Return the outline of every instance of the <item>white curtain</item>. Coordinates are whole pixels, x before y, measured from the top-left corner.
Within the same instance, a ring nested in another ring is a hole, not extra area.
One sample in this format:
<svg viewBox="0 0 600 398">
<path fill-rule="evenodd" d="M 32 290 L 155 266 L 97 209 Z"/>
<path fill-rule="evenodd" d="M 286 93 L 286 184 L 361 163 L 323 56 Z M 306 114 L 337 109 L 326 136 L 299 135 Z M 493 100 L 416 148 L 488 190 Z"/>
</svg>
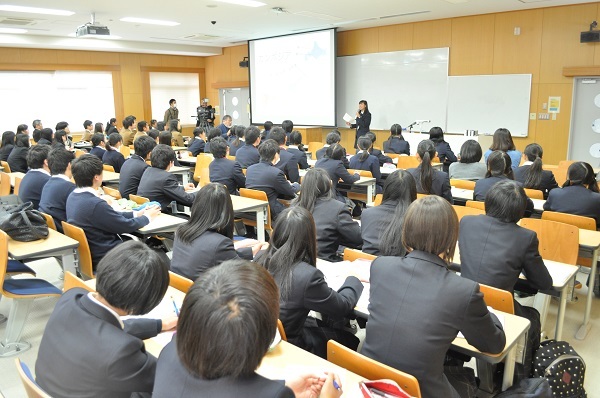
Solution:
<svg viewBox="0 0 600 398">
<path fill-rule="evenodd" d="M 195 73 L 150 72 L 150 84 L 152 111 L 152 118 L 162 122 L 165 112 L 168 108 L 170 99 L 176 99 L 179 112 L 179 118 L 182 125 L 191 125 L 196 123 L 196 109 L 200 104 L 199 74 Z"/>
</svg>

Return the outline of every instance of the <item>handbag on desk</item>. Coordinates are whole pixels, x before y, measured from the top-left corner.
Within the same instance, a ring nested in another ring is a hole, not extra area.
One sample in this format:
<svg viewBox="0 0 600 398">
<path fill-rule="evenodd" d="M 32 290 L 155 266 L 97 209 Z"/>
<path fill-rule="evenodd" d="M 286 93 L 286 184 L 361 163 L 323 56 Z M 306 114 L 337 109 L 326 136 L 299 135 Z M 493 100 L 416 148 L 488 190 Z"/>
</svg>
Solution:
<svg viewBox="0 0 600 398">
<path fill-rule="evenodd" d="M 47 238 L 49 233 L 45 217 L 39 211 L 32 209 L 33 205 L 31 202 L 27 202 L 19 205 L 0 205 L 0 229 L 2 230 L 14 240 L 28 242 Z"/>
</svg>

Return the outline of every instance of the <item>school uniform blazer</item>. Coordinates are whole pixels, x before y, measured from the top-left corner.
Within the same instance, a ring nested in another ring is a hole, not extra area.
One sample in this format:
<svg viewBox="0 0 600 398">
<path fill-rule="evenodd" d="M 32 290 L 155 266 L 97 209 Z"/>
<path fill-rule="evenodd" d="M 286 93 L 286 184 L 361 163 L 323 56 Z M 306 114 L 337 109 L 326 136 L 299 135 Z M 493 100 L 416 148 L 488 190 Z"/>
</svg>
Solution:
<svg viewBox="0 0 600 398">
<path fill-rule="evenodd" d="M 560 212 L 595 218 L 597 226 L 600 226 L 600 194 L 592 191 L 581 185 L 574 185 L 559 189 L 554 189 L 549 193 L 548 198 L 544 205 L 544 210 Z"/>
<path fill-rule="evenodd" d="M 555 179 L 553 172 L 549 170 L 542 170 L 540 189 L 544 195 L 544 199 L 547 199 L 550 190 L 559 187 Z M 531 165 L 524 165 L 512 170 L 514 174 L 514 179 L 524 185 L 527 173 Z"/>
<path fill-rule="evenodd" d="M 3 161 L 7 161 L 8 158 L 10 154 L 14 147 L 11 143 L 0 148 L 0 160 Z"/>
<path fill-rule="evenodd" d="M 418 379 L 423 397 L 460 397 L 443 374 L 444 358 L 458 332 L 462 332 L 469 344 L 484 352 L 500 353 L 505 346 L 505 336 L 500 323 L 494 315 L 489 313 L 477 283 L 460 277 L 448 270 L 444 261 L 435 255 L 419 251 L 414 251 L 403 257 L 377 257 L 371 266 L 369 316 L 365 340 L 360 353 L 387 365 L 413 375 Z"/>
<path fill-rule="evenodd" d="M 11 168 L 11 172 L 19 172 L 26 173 L 28 169 L 27 160 L 27 155 L 30 147 L 19 147 L 15 146 L 8 157 L 7 162 Z"/>
<path fill-rule="evenodd" d="M 473 196 L 475 201 L 484 201 L 487 193 L 495 184 L 509 178 L 505 176 L 497 177 L 492 176 L 478 180 L 475 185 L 474 192 Z M 527 205 L 525 213 L 525 217 L 529 217 L 532 213 L 534 209 L 534 205 L 531 199 L 527 197 Z M 522 184 L 517 181 L 516 183 L 522 186 Z"/>
<path fill-rule="evenodd" d="M 84 130 L 82 137 L 82 141 L 86 141 L 89 142 L 94 133 L 92 130 L 86 130 L 88 129 Z"/>
<path fill-rule="evenodd" d="M 316 152 L 316 159 L 319 160 L 323 158 L 323 156 L 324 158 L 326 153 L 327 147 L 325 147 L 318 149 Z"/>
<path fill-rule="evenodd" d="M 457 161 L 457 157 L 451 149 L 450 145 L 447 142 L 443 141 L 436 144 L 435 146 L 438 157 L 443 165 L 443 171 L 448 173 L 448 168 L 450 164 Z"/>
<path fill-rule="evenodd" d="M 223 184 L 227 186 L 230 194 L 234 195 L 238 195 L 238 190 L 245 187 L 246 177 L 243 173 L 242 169 L 238 162 L 230 160 L 226 158 L 215 158 L 209 165 L 209 178 L 211 182 Z"/>
<path fill-rule="evenodd" d="M 33 209 L 38 209 L 43 188 L 50 179 L 50 175 L 36 170 L 30 170 L 24 176 L 20 186 L 18 195 L 22 202 L 33 202 Z"/>
<path fill-rule="evenodd" d="M 101 160 L 103 159 L 103 156 L 106 151 L 106 150 L 99 146 L 96 146 L 91 149 L 89 153 L 96 156 Z"/>
<path fill-rule="evenodd" d="M 259 163 L 260 157 L 257 149 L 254 145 L 246 143 L 244 146 L 239 148 L 236 152 L 236 160 L 242 168 L 247 168 L 252 165 Z"/>
<path fill-rule="evenodd" d="M 289 342 L 312 353 L 312 348 L 304 338 L 304 325 L 310 310 L 338 319 L 351 316 L 363 290 L 363 285 L 356 277 L 352 276 L 347 277 L 344 283 L 337 292 L 331 289 L 327 284 L 321 271 L 305 262 L 300 262 L 293 268 L 291 290 L 287 298 L 282 298 L 280 302 L 280 310 L 279 317 L 284 327 Z M 281 280 L 278 276 L 274 276 L 277 284 L 281 287 Z"/>
<path fill-rule="evenodd" d="M 146 132 L 142 131 L 137 131 L 134 136 L 133 139 L 134 144 L 135 142 L 138 138 L 145 136 L 148 136 Z"/>
<path fill-rule="evenodd" d="M 294 146 L 289 146 L 287 149 L 288 152 L 292 154 L 298 166 L 302 169 L 307 169 L 310 167 L 307 161 L 307 155 L 305 151 L 301 150 Z"/>
<path fill-rule="evenodd" d="M 405 140 L 398 137 L 393 136 L 387 139 L 389 140 L 384 141 L 383 146 L 384 152 L 389 153 L 410 155 L 410 146 L 409 142 Z"/>
<path fill-rule="evenodd" d="M 208 230 L 188 244 L 183 243 L 176 233 L 173 246 L 173 254 L 171 262 L 171 271 L 195 281 L 198 277 L 209 269 L 218 265 L 227 260 L 241 258 L 249 260 L 253 259 L 252 248 L 244 248 L 236 251 L 232 240 L 225 236 L 217 232 Z"/>
<path fill-rule="evenodd" d="M 356 118 L 356 123 L 351 125 L 352 128 L 356 128 L 356 139 L 364 135 L 370 131 L 371 114 L 367 109 L 361 113 L 359 117 Z"/>
<path fill-rule="evenodd" d="M 380 167 L 384 165 L 386 163 L 393 163 L 392 159 L 389 157 L 383 154 L 381 150 L 373 148 L 370 150 L 370 154 L 374 156 L 378 159 Z"/>
<path fill-rule="evenodd" d="M 442 197 L 452 204 L 453 200 L 449 178 L 447 173 L 437 170 L 433 170 L 432 186 L 430 194 L 434 194 Z M 421 184 L 421 179 L 420 175 L 421 169 L 421 164 L 418 167 L 405 170 L 408 172 L 414 177 L 416 184 L 417 192 L 419 193 L 426 194 Z"/>
<path fill-rule="evenodd" d="M 346 205 L 335 199 L 317 199 L 312 214 L 315 221 L 317 236 L 318 257 L 327 260 L 335 260 L 337 250 L 340 245 L 348 246 L 356 248 L 361 246 L 362 240 L 360 233 L 360 227 L 358 223 L 352 219 L 351 213 Z"/>
<path fill-rule="evenodd" d="M 144 172 L 149 166 L 142 157 L 134 153 L 130 158 L 125 161 L 121 167 L 119 182 L 119 191 L 124 199 L 128 199 L 130 194 L 137 194 L 138 187 L 142 176 Z"/>
<path fill-rule="evenodd" d="M 380 241 L 382 233 L 389 225 L 392 220 L 398 201 L 386 200 L 378 206 L 363 209 L 361 216 L 361 223 L 362 251 L 374 255 L 380 255 Z"/>
<path fill-rule="evenodd" d="M 294 392 L 281 381 L 270 380 L 255 373 L 249 376 L 237 378 L 227 377 L 211 380 L 202 379 L 191 374 L 182 364 L 177 353 L 176 337 L 165 346 L 159 357 L 156 372 L 156 377 L 154 385 L 153 398 L 219 398 L 242 397 L 281 398 L 295 398 Z M 237 347 L 228 347 L 233 350 Z"/>
<path fill-rule="evenodd" d="M 128 146 L 133 144 L 133 139 L 135 135 L 135 134 L 132 130 L 128 129 L 122 129 L 120 133 L 119 134 L 121 135 L 122 139 L 122 145 Z"/>
<path fill-rule="evenodd" d="M 298 164 L 296 160 L 292 154 L 282 147 L 280 150 L 280 161 L 274 166 L 285 172 L 285 174 L 287 179 L 291 182 L 298 182 L 299 184 L 300 178 L 299 173 Z"/>
<path fill-rule="evenodd" d="M 245 145 L 245 141 L 239 141 L 238 144 L 235 144 L 235 139 L 229 143 L 229 156 L 235 156 L 236 153 L 238 149 Z"/>
<path fill-rule="evenodd" d="M 37 144 L 40 145 L 52 145 L 52 142 L 50 141 L 45 138 L 41 138 L 38 142 Z"/>
<path fill-rule="evenodd" d="M 171 131 L 172 137 L 172 145 L 174 146 L 178 146 L 183 147 L 184 145 L 184 141 L 183 136 L 179 131 L 173 130 L 175 131 Z"/>
<path fill-rule="evenodd" d="M 191 207 L 195 198 L 195 194 L 186 192 L 184 188 L 180 185 L 175 175 L 165 170 L 153 167 L 149 167 L 144 172 L 140 180 L 138 188 L 138 195 L 148 198 L 152 201 L 160 202 L 162 211 L 170 213 L 170 202 L 175 201 L 181 205 Z"/>
<path fill-rule="evenodd" d="M 351 184 L 359 180 L 361 176 L 354 174 L 350 174 L 347 169 L 343 164 L 341 160 L 336 160 L 325 157 L 316 162 L 315 168 L 321 168 L 327 171 L 332 181 L 332 189 L 337 190 L 338 181 L 341 179 L 344 183 Z M 336 191 L 338 197 L 341 196 L 339 192 Z"/>
<path fill-rule="evenodd" d="M 252 189 L 264 191 L 267 195 L 271 213 L 273 219 L 286 208 L 277 200 L 279 196 L 291 198 L 295 197 L 296 192 L 300 189 L 300 184 L 291 185 L 286 178 L 282 171 L 267 161 L 262 161 L 254 165 L 248 167 L 246 175 L 246 187 Z"/>
<path fill-rule="evenodd" d="M 365 170 L 371 172 L 373 177 L 376 179 L 376 193 L 381 193 L 383 185 L 381 178 L 380 164 L 378 158 L 372 155 L 369 155 L 366 160 L 362 161 L 360 159 L 361 154 L 357 154 L 352 156 L 349 162 L 351 169 Z"/>
<path fill-rule="evenodd" d="M 156 358 L 146 352 L 141 337 L 132 335 L 122 328 L 116 317 L 105 308 L 99 305 L 89 298 L 86 290 L 79 288 L 67 290 L 58 301 L 44 331 L 35 365 L 36 381 L 51 397 L 114 398 L 129 398 L 133 392 L 152 392 L 156 366 Z M 147 331 L 143 338 L 155 336 L 161 329 L 157 320 L 138 319 L 126 321 L 136 323 Z"/>
<path fill-rule="evenodd" d="M 318 161 L 319 160 L 325 157 L 326 153 L 327 147 L 324 147 L 316 151 L 316 155 Z M 343 164 L 343 165 L 347 170 L 349 167 L 349 162 L 346 156 L 345 149 L 344 150 L 344 155 L 341 160 Z"/>
<path fill-rule="evenodd" d="M 205 141 L 200 138 L 196 137 L 188 147 L 188 151 L 192 153 L 193 156 L 197 156 L 201 153 L 204 153 L 205 145 L 206 145 Z"/>
<path fill-rule="evenodd" d="M 221 133 L 222 137 L 226 140 L 228 140 L 229 137 L 228 132 L 230 131 L 230 127 L 225 126 L 222 122 L 221 124 L 216 127 L 221 131 Z"/>
<path fill-rule="evenodd" d="M 511 159 L 511 166 L 513 170 L 519 167 L 521 161 L 522 155 L 520 151 L 516 150 L 508 150 L 507 153 Z M 484 154 L 484 159 L 487 165 L 487 160 L 489 156 L 493 151 L 489 148 Z"/>
<path fill-rule="evenodd" d="M 105 150 L 105 153 L 103 154 L 102 163 L 113 166 L 115 172 L 120 173 L 121 168 L 125 161 L 124 157 L 117 148 L 112 150 Z"/>
<path fill-rule="evenodd" d="M 66 202 L 69 195 L 75 188 L 75 184 L 62 178 L 57 176 L 52 176 L 43 187 L 39 204 L 39 210 L 52 216 L 59 231 L 62 231 L 62 221 L 67 221 L 66 210 Z"/>
</svg>

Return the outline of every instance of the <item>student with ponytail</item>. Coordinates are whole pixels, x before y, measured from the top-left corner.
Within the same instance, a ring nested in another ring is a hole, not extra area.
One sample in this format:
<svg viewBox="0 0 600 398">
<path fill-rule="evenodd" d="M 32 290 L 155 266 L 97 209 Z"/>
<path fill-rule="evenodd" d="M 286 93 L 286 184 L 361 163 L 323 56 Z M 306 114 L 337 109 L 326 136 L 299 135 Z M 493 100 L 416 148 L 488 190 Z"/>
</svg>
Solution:
<svg viewBox="0 0 600 398">
<path fill-rule="evenodd" d="M 351 184 L 359 180 L 360 176 L 356 174 L 351 175 L 344 166 L 343 161 L 346 155 L 345 149 L 338 143 L 335 143 L 326 148 L 325 156 L 317 161 L 314 167 L 325 169 L 328 173 L 332 182 L 332 189 L 336 194 L 336 198 L 343 203 L 347 202 L 345 196 L 337 190 L 337 184 L 340 179 L 347 184 Z"/>
<path fill-rule="evenodd" d="M 381 193 L 383 184 L 381 178 L 381 174 L 379 161 L 376 156 L 370 154 L 369 150 L 372 148 L 372 140 L 366 136 L 360 136 L 357 141 L 358 153 L 350 158 L 349 164 L 351 169 L 363 170 L 370 171 L 376 180 L 376 193 Z"/>
<path fill-rule="evenodd" d="M 541 190 L 544 195 L 544 199 L 547 199 L 550 190 L 559 187 L 551 170 L 542 170 L 542 161 L 543 151 L 541 146 L 535 143 L 533 143 L 526 146 L 522 158 L 522 165 L 514 170 L 514 179 L 523 184 L 524 188 Z"/>
<path fill-rule="evenodd" d="M 106 150 L 103 156 L 102 160 L 103 164 L 110 165 L 114 167 L 115 172 L 120 173 L 121 167 L 125 161 L 124 156 L 120 153 L 119 148 L 121 147 L 123 139 L 119 133 L 113 133 L 109 135 L 108 141 L 105 145 Z"/>
<path fill-rule="evenodd" d="M 436 150 L 434 144 L 431 140 L 424 140 L 419 143 L 416 156 L 420 161 L 420 165 L 416 168 L 406 170 L 414 177 L 418 193 L 425 194 L 434 194 L 442 197 L 452 204 L 453 200 L 449 178 L 447 173 L 439 171 L 433 169 L 432 164 L 432 160 L 436 155 Z"/>
<path fill-rule="evenodd" d="M 400 124 L 393 124 L 390 129 L 391 136 L 383 143 L 383 148 L 385 153 L 403 154 L 410 155 L 410 144 L 406 141 L 404 139 L 402 135 L 402 128 Z"/>
</svg>

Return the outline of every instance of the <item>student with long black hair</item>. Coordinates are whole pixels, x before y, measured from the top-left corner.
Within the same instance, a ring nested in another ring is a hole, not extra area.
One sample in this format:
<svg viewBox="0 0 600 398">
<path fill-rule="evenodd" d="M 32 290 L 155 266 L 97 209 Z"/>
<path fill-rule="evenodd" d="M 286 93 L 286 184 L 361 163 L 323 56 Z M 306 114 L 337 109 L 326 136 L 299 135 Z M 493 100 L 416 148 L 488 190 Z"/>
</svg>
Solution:
<svg viewBox="0 0 600 398">
<path fill-rule="evenodd" d="M 6 161 L 9 165 L 12 172 L 19 172 L 26 173 L 28 169 L 27 159 L 27 155 L 30 148 L 30 143 L 29 136 L 25 134 L 17 134 L 15 137 L 15 145 L 8 157 Z"/>
<path fill-rule="evenodd" d="M 480 162 L 482 155 L 482 150 L 480 144 L 475 140 L 470 139 L 470 140 L 465 141 L 461 147 L 458 162 L 451 163 L 448 170 L 450 179 L 459 179 L 475 181 L 484 178 L 487 170 L 486 164 Z"/>
<path fill-rule="evenodd" d="M 543 191 L 544 199 L 547 199 L 549 191 L 559 187 L 551 170 L 543 170 L 542 165 L 542 161 L 543 151 L 541 146 L 535 143 L 527 145 L 523 153 L 522 165 L 514 169 L 514 179 L 519 182 L 522 183 L 524 188 L 534 189 Z"/>
<path fill-rule="evenodd" d="M 8 158 L 15 145 L 15 133 L 12 131 L 6 131 L 2 134 L 2 138 L 0 152 L 0 161 L 7 161 Z"/>
<path fill-rule="evenodd" d="M 107 123 L 105 132 L 106 136 L 108 136 L 113 133 L 118 133 L 118 129 L 116 125 L 117 119 L 115 118 L 111 118 Z"/>
<path fill-rule="evenodd" d="M 180 132 L 181 128 L 181 124 L 180 124 L 179 120 L 170 120 L 169 123 L 169 131 L 172 135 L 172 146 L 176 146 L 183 147 L 184 145 L 184 141 L 182 133 Z"/>
<path fill-rule="evenodd" d="M 417 192 L 423 194 L 434 194 L 442 197 L 452 204 L 453 200 L 449 178 L 447 173 L 433 169 L 432 164 L 432 160 L 435 156 L 436 152 L 435 146 L 431 140 L 422 140 L 417 147 L 417 158 L 421 161 L 418 167 L 406 170 L 413 175 L 417 188 Z"/>
<path fill-rule="evenodd" d="M 337 184 L 340 179 L 347 184 L 351 184 L 359 180 L 360 178 L 359 174 L 355 174 L 351 175 L 346 168 L 342 159 L 345 158 L 346 152 L 344 148 L 338 143 L 335 143 L 326 148 L 325 156 L 317 161 L 314 167 L 325 169 L 328 173 L 332 182 L 332 189 L 336 194 L 336 199 L 344 203 L 345 203 L 345 196 L 337 190 Z"/>
<path fill-rule="evenodd" d="M 376 193 L 381 193 L 383 184 L 381 178 L 380 163 L 376 156 L 370 154 L 369 150 L 371 149 L 372 145 L 371 139 L 366 136 L 363 136 L 358 139 L 357 145 L 359 150 L 357 154 L 351 157 L 349 164 L 351 169 L 354 169 L 370 171 L 372 175 L 376 180 Z"/>
<path fill-rule="evenodd" d="M 402 128 L 400 124 L 393 124 L 390 129 L 390 136 L 383 144 L 383 148 L 385 153 L 403 154 L 410 155 L 410 144 L 406 141 L 402 135 Z"/>
<path fill-rule="evenodd" d="M 402 221 L 408 207 L 417 198 L 416 183 L 411 174 L 404 170 L 399 169 L 390 174 L 384 182 L 382 204 L 362 210 L 361 221 L 362 251 L 374 255 L 389 255 L 402 256 L 405 252 L 404 247 L 400 244 L 401 238 Z"/>
<path fill-rule="evenodd" d="M 520 163 L 521 159 L 521 152 L 517 150 L 512 138 L 511 134 L 509 130 L 505 128 L 499 128 L 494 133 L 491 147 L 485 152 L 484 157 L 486 161 L 490 155 L 493 151 L 501 151 L 506 152 L 510 157 L 513 170 L 518 167 Z"/>
<path fill-rule="evenodd" d="M 307 157 L 306 150 L 302 142 L 302 134 L 298 131 L 292 131 L 289 137 L 288 146 L 288 150 L 293 156 L 296 160 L 300 169 L 307 169 L 310 167 L 307 161 Z"/>
<path fill-rule="evenodd" d="M 54 137 L 52 144 L 52 148 L 61 148 L 66 149 L 68 145 L 69 145 L 68 140 L 67 132 L 63 130 L 59 130 L 55 132 Z"/>
<path fill-rule="evenodd" d="M 377 138 L 375 134 L 371 132 L 369 132 L 364 136 L 371 140 L 371 148 L 369 149 L 369 153 L 377 158 L 379 162 L 379 165 L 382 166 L 387 163 L 393 163 L 392 159 L 384 154 L 383 154 L 381 150 L 374 148 L 375 143 Z"/>
<path fill-rule="evenodd" d="M 115 172 L 119 173 L 122 166 L 125 161 L 124 156 L 120 152 L 120 148 L 122 145 L 123 139 L 121 134 L 117 133 L 113 133 L 109 135 L 108 141 L 105 145 L 105 150 L 107 151 L 103 154 L 102 163 L 113 166 Z"/>
<path fill-rule="evenodd" d="M 349 122 L 345 123 L 352 128 L 356 128 L 356 133 L 354 145 L 354 148 L 357 148 L 357 142 L 359 138 L 363 136 L 370 131 L 370 127 L 372 116 L 369 110 L 367 100 L 359 100 L 359 108 L 356 114 L 355 124 L 350 124 Z"/>
<path fill-rule="evenodd" d="M 450 146 L 444 139 L 444 135 L 443 130 L 439 127 L 434 127 L 430 129 L 429 135 L 429 139 L 434 143 L 436 149 L 437 155 L 440 161 L 443 165 L 443 171 L 448 173 L 449 166 L 453 163 L 457 161 L 457 158 Z"/>
<path fill-rule="evenodd" d="M 245 127 L 241 125 L 236 125 L 231 128 L 232 136 L 236 137 L 229 143 L 229 156 L 235 156 L 236 150 L 245 145 L 245 141 L 244 137 L 245 131 Z"/>
</svg>

